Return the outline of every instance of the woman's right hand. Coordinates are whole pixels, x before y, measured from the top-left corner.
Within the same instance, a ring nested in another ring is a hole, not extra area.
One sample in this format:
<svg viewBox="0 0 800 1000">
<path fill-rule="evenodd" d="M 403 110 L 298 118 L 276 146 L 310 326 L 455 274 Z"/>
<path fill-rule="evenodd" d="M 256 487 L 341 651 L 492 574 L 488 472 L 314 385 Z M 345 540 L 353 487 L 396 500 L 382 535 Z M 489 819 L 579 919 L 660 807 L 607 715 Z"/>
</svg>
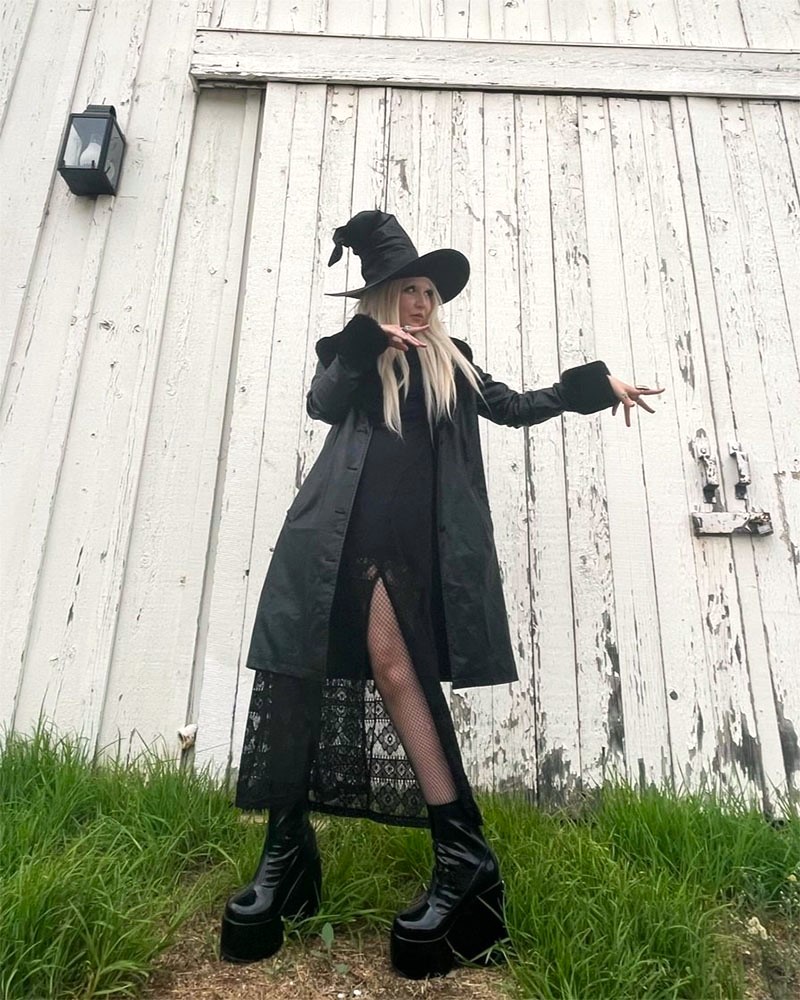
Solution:
<svg viewBox="0 0 800 1000">
<path fill-rule="evenodd" d="M 403 326 L 387 324 L 381 324 L 381 328 L 389 341 L 389 346 L 402 351 L 407 351 L 409 346 L 422 347 L 427 347 L 425 343 L 416 338 L 413 334 L 421 332 L 428 329 L 430 325 L 419 326 L 415 327 L 407 325 Z"/>
</svg>

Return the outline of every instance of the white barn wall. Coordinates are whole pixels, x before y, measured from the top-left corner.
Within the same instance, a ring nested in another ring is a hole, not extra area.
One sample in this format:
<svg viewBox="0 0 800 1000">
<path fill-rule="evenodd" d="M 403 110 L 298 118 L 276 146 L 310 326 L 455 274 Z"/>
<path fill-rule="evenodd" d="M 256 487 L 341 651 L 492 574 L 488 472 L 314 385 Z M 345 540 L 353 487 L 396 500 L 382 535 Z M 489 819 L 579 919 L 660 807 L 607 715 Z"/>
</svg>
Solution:
<svg viewBox="0 0 800 1000">
<path fill-rule="evenodd" d="M 484 787 L 529 789 L 554 798 L 609 771 L 696 786 L 715 776 L 751 791 L 800 782 L 800 690 L 791 657 L 800 644 L 800 449 L 790 401 L 798 399 L 800 112 L 798 102 L 630 99 L 269 83 L 262 89 L 193 91 L 187 74 L 195 26 L 427 37 L 777 48 L 800 45 L 800 9 L 794 0 L 619 0 L 414 0 L 207 0 L 134 4 L 121 0 L 19 1 L 4 6 L 0 87 L 0 153 L 4 167 L 25 156 L 25 186 L 4 191 L 2 230 L 15 249 L 4 272 L 1 329 L 7 357 L 2 397 L 3 573 L 2 720 L 24 730 L 44 711 L 62 725 L 134 754 L 155 741 L 177 755 L 177 726 L 198 720 L 198 759 L 236 765 L 249 695 L 250 672 L 242 669 L 263 574 L 286 508 L 326 433 L 302 412 L 315 341 L 343 321 L 345 305 L 322 295 L 345 279 L 326 270 L 329 232 L 358 208 L 377 203 L 398 214 L 423 248 L 447 243 L 463 249 L 474 263 L 473 280 L 448 313 L 454 333 L 467 334 L 481 366 L 515 386 L 547 385 L 569 365 L 602 356 L 614 372 L 668 386 L 657 413 L 625 429 L 620 416 L 567 417 L 524 432 L 483 426 L 490 494 L 521 684 L 450 694 L 471 778 Z M 66 114 L 89 103 L 114 102 L 128 142 L 121 194 L 93 202 L 73 197 L 53 170 Z M 727 443 L 739 436 L 752 457 L 754 501 L 772 511 L 777 532 L 768 539 L 693 538 L 687 513 L 703 498 L 698 465 L 688 445 L 700 432 L 721 457 L 725 499 L 735 497 Z"/>
<path fill-rule="evenodd" d="M 216 27 L 380 35 L 408 35 L 416 37 L 485 38 L 530 41 L 619 43 L 623 44 L 791 48 L 800 45 L 800 10 L 795 0 L 648 0 L 511 0 L 377 0 L 204 0 L 211 9 L 210 25 Z"/>
</svg>

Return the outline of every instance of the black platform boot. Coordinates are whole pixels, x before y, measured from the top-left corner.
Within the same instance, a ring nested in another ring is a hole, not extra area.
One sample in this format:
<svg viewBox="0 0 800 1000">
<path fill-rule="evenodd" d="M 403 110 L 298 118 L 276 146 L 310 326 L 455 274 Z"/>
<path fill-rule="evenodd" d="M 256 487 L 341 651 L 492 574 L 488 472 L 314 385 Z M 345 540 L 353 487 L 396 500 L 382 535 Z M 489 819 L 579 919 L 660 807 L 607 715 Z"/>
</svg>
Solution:
<svg viewBox="0 0 800 1000">
<path fill-rule="evenodd" d="M 478 827 L 458 801 L 428 808 L 434 845 L 434 871 L 429 889 L 405 910 L 395 917 L 390 940 L 390 953 L 393 966 L 403 976 L 414 979 L 446 975 L 457 961 L 488 963 L 500 960 L 500 955 L 492 950 L 494 945 L 507 935 L 503 914 L 504 890 L 497 860 Z"/>
<path fill-rule="evenodd" d="M 263 852 L 253 880 L 227 900 L 222 922 L 220 956 L 224 960 L 242 963 L 263 959 L 277 952 L 283 943 L 283 918 L 309 917 L 318 911 L 321 893 L 321 866 L 314 830 L 308 818 L 306 803 L 271 809 Z"/>
</svg>

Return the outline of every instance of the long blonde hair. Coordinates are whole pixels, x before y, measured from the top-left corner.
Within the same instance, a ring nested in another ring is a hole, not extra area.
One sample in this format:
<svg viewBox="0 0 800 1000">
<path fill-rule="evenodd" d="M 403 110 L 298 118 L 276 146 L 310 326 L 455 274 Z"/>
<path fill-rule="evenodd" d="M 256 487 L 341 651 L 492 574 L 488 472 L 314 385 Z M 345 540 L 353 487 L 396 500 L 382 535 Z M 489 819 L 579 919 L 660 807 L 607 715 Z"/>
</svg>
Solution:
<svg viewBox="0 0 800 1000">
<path fill-rule="evenodd" d="M 471 386 L 480 394 L 480 383 L 475 369 L 452 341 L 445 329 L 439 315 L 442 301 L 434 285 L 434 305 L 427 330 L 415 334 L 416 338 L 426 343 L 427 347 L 418 351 L 420 361 L 426 410 L 431 427 L 444 416 L 451 420 L 456 401 L 455 367 L 459 368 Z M 390 429 L 402 437 L 402 425 L 400 415 L 400 390 L 405 398 L 408 392 L 410 371 L 405 352 L 388 349 L 378 357 L 377 367 L 383 388 L 384 421 Z M 355 312 L 368 315 L 381 324 L 399 325 L 399 303 L 401 289 L 409 282 L 407 278 L 386 282 L 362 294 Z"/>
</svg>

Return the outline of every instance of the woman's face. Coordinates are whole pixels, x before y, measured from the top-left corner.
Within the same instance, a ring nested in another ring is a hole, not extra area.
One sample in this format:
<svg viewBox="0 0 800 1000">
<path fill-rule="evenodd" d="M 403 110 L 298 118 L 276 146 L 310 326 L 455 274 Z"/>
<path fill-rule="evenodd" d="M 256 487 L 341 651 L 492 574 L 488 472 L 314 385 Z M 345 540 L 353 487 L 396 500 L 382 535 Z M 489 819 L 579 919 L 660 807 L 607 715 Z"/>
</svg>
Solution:
<svg viewBox="0 0 800 1000">
<path fill-rule="evenodd" d="M 416 327 L 427 325 L 435 307 L 435 295 L 434 286 L 428 278 L 422 277 L 412 277 L 404 280 L 400 290 L 399 303 L 399 322 L 401 326 L 407 325 Z"/>
</svg>

